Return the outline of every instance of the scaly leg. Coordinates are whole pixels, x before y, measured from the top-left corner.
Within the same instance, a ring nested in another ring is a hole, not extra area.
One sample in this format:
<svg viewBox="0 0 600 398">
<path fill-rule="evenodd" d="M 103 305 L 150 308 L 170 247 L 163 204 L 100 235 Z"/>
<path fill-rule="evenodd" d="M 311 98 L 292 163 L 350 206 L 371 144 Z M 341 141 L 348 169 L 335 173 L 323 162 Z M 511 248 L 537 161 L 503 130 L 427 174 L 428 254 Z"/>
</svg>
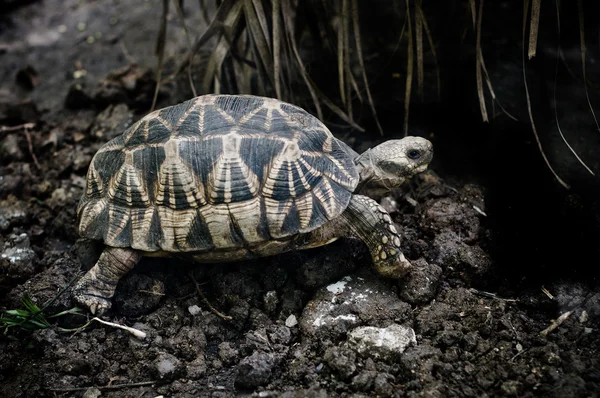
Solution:
<svg viewBox="0 0 600 398">
<path fill-rule="evenodd" d="M 111 299 L 113 296 L 117 285 L 120 279 L 136 265 L 143 255 L 139 252 L 131 249 L 106 247 L 96 264 L 77 282 L 74 288 L 73 297 L 77 303 L 90 309 L 93 314 L 102 315 L 111 305 Z"/>
<path fill-rule="evenodd" d="M 349 236 L 359 238 L 367 245 L 377 270 L 382 276 L 395 279 L 400 278 L 407 273 L 411 266 L 410 262 L 405 258 L 400 248 L 401 239 L 395 227 L 389 214 L 374 200 L 364 195 L 353 195 L 348 206 L 339 218 L 328 223 L 314 231 L 300 236 L 295 242 L 298 249 L 305 249 L 324 245 L 341 236 Z"/>
</svg>

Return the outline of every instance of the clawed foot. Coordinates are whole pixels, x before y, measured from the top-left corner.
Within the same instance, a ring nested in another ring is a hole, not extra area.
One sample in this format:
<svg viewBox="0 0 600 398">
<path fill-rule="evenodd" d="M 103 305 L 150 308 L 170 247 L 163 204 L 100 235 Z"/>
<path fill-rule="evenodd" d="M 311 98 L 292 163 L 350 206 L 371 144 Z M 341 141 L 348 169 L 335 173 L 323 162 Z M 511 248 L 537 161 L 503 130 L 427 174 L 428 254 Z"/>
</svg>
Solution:
<svg viewBox="0 0 600 398">
<path fill-rule="evenodd" d="M 112 293 L 108 298 L 105 291 L 95 288 L 91 282 L 84 276 L 77 284 L 74 289 L 72 297 L 78 304 L 86 308 L 88 308 L 93 315 L 100 316 L 104 314 L 111 306 L 111 301 Z"/>
</svg>

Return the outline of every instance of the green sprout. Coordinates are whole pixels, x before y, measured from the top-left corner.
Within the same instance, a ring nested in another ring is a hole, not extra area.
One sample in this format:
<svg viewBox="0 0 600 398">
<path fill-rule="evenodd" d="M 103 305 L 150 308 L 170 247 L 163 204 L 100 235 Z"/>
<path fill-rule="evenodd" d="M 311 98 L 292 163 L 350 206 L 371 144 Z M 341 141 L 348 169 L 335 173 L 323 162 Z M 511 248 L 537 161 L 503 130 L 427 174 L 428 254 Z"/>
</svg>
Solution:
<svg viewBox="0 0 600 398">
<path fill-rule="evenodd" d="M 48 319 L 56 318 L 68 314 L 78 314 L 82 312 L 81 308 L 76 307 L 48 316 L 32 300 L 26 293 L 22 299 L 22 303 L 23 307 L 21 309 L 7 310 L 1 310 L 0 315 L 0 328 L 4 328 L 5 335 L 11 327 L 17 327 L 25 330 L 30 331 L 52 328 L 62 332 L 68 332 L 77 331 L 87 326 L 87 324 L 79 328 L 71 329 L 67 329 L 53 326 Z"/>
</svg>

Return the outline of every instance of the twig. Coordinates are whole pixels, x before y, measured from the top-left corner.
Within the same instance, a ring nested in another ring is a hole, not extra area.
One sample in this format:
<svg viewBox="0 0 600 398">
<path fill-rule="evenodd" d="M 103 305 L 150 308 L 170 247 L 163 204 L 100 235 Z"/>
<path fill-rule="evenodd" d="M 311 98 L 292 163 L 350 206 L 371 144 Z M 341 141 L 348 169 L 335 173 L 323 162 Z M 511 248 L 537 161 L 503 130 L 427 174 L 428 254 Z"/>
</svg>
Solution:
<svg viewBox="0 0 600 398">
<path fill-rule="evenodd" d="M 204 295 L 201 290 L 198 283 L 195 279 L 193 275 L 193 272 L 190 272 L 189 275 L 193 282 L 194 282 L 196 289 L 197 292 L 200 297 L 212 312 L 223 319 L 228 321 L 234 319 L 230 316 L 228 316 L 223 314 L 213 307 Z"/>
<path fill-rule="evenodd" d="M 24 130 L 28 145 L 28 149 L 36 167 L 39 171 L 41 168 L 36 156 L 34 153 L 33 148 L 30 132 L 28 127 L 25 127 Z"/>
<path fill-rule="evenodd" d="M 120 40 L 119 43 L 120 48 L 123 54 L 130 64 L 137 64 L 136 60 L 131 54 L 128 50 L 123 40 Z"/>
<path fill-rule="evenodd" d="M 137 329 L 130 327 L 111 322 L 107 321 L 105 321 L 97 317 L 93 317 L 90 322 L 92 321 L 96 321 L 109 326 L 119 328 L 124 330 L 130 333 L 136 337 L 142 339 L 146 338 L 146 333 Z"/>
<path fill-rule="evenodd" d="M 137 290 L 138 293 L 145 293 L 151 295 L 161 296 L 165 296 L 165 294 L 163 293 L 147 290 Z"/>
<path fill-rule="evenodd" d="M 24 124 L 12 126 L 0 126 L 0 132 L 9 132 L 18 130 L 23 129 L 30 129 L 34 127 L 36 123 L 26 123 Z"/>
<path fill-rule="evenodd" d="M 568 319 L 573 312 L 573 310 L 565 312 L 561 315 L 554 321 L 552 321 L 552 324 L 547 328 L 540 332 L 540 335 L 545 336 L 561 325 L 562 323 Z"/>
<path fill-rule="evenodd" d="M 500 300 L 507 302 L 517 302 L 517 300 L 515 299 L 508 299 L 499 297 L 494 293 L 477 290 L 473 288 L 470 288 L 469 291 L 474 294 L 480 296 L 493 299 Z"/>
<path fill-rule="evenodd" d="M 153 385 L 159 383 L 159 381 L 148 381 L 146 382 L 141 382 L 121 384 L 116 385 L 104 386 L 75 387 L 61 387 L 55 388 L 51 387 L 45 388 L 50 391 L 65 392 L 85 391 L 91 388 L 96 388 L 100 390 L 114 390 L 124 388 L 129 388 L 136 387 Z"/>
<path fill-rule="evenodd" d="M 544 294 L 551 300 L 554 300 L 554 296 L 543 286 L 542 285 L 541 289 Z"/>
<path fill-rule="evenodd" d="M 511 358 L 510 358 L 508 362 L 513 362 L 516 358 L 528 350 L 525 349 L 523 349 L 520 351 Z"/>
</svg>

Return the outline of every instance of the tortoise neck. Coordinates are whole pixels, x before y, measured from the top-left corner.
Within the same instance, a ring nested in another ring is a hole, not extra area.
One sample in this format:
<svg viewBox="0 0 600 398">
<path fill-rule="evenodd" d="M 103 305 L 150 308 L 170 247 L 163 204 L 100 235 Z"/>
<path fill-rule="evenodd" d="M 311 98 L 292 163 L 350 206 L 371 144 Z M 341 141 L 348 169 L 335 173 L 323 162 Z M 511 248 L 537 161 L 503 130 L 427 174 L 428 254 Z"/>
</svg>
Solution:
<svg viewBox="0 0 600 398">
<path fill-rule="evenodd" d="M 356 165 L 359 175 L 359 182 L 355 190 L 355 193 L 360 193 L 362 190 L 375 175 L 375 167 L 373 164 L 371 149 L 368 149 L 363 153 L 356 157 L 354 161 Z"/>
</svg>

